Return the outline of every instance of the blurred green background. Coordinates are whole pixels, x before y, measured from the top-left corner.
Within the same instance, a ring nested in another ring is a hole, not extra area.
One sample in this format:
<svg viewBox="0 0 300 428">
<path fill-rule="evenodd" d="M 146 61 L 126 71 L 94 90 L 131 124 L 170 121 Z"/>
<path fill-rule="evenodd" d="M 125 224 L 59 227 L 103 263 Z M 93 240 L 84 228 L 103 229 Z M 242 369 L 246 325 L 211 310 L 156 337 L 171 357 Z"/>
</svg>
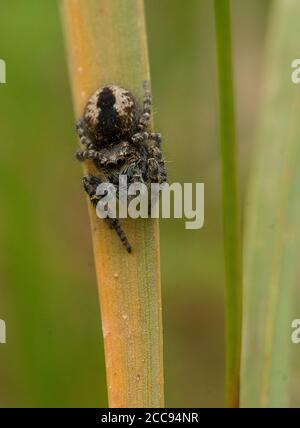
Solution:
<svg viewBox="0 0 300 428">
<path fill-rule="evenodd" d="M 0 210 L 0 317 L 7 322 L 7 345 L 0 345 L 0 406 L 44 407 L 53 406 L 107 406 L 102 340 L 97 291 L 86 203 L 81 188 L 81 167 L 71 158 L 77 144 L 63 37 L 57 5 L 54 0 L 16 0 L 12 2 L 0 0 L 0 55 L 7 63 L 7 85 L 0 85 L 0 117 L 1 139 L 0 174 L 1 197 Z M 224 282 L 220 201 L 220 170 L 217 134 L 217 110 L 215 80 L 215 54 L 212 0 L 145 0 L 155 114 L 155 128 L 163 133 L 170 182 L 205 182 L 205 227 L 197 232 L 184 229 L 184 220 L 161 220 L 161 246 L 165 363 L 166 405 L 170 407 L 223 406 L 224 361 L 224 320 L 223 297 Z M 264 42 L 270 0 L 233 0 L 234 44 L 240 161 L 240 179 L 242 194 L 247 173 L 259 94 Z"/>
</svg>

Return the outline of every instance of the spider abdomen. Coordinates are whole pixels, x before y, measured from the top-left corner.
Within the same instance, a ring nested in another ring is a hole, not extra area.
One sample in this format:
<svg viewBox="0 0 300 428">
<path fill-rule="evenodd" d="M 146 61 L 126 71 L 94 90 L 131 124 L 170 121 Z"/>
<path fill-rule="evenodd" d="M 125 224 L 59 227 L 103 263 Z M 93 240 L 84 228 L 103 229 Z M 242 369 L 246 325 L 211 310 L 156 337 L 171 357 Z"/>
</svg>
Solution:
<svg viewBox="0 0 300 428">
<path fill-rule="evenodd" d="M 133 95 L 127 90 L 115 85 L 112 85 L 103 87 L 96 91 L 87 104 L 84 114 L 84 118 L 86 122 L 88 129 L 95 139 L 101 142 L 105 143 L 113 141 L 119 141 L 129 139 L 131 135 L 135 132 L 137 126 L 139 107 Z"/>
</svg>

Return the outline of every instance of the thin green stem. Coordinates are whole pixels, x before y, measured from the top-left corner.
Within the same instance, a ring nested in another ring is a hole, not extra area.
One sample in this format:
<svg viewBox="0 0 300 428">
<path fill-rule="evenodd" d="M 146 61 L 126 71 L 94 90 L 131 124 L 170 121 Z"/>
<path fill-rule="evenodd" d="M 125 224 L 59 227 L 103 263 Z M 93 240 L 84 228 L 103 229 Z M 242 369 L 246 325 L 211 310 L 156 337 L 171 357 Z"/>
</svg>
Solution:
<svg viewBox="0 0 300 428">
<path fill-rule="evenodd" d="M 239 407 L 239 391 L 241 344 L 242 296 L 241 251 L 240 224 L 239 215 L 237 181 L 236 141 L 235 128 L 235 113 L 232 69 L 230 5 L 228 0 L 214 0 L 216 35 L 217 59 L 219 89 L 220 135 L 222 170 L 222 198 L 223 218 L 226 283 L 225 311 L 226 315 L 226 406 L 231 407 Z"/>
</svg>

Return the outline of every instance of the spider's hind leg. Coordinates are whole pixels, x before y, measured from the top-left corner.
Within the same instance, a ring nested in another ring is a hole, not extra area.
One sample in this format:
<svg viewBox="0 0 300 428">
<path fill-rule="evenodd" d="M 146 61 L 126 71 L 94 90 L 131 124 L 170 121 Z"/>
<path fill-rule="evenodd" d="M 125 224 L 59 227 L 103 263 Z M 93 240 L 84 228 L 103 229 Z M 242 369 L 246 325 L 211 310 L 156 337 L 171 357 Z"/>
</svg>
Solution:
<svg viewBox="0 0 300 428">
<path fill-rule="evenodd" d="M 97 195 L 97 189 L 99 185 L 104 182 L 100 178 L 91 175 L 83 176 L 83 186 L 85 191 L 88 195 L 94 207 L 96 207 L 98 203 L 102 197 L 101 195 Z M 128 253 L 131 253 L 132 249 L 130 244 L 118 218 L 113 218 L 108 216 L 104 219 L 110 228 L 115 230 L 119 238 L 125 247 Z"/>
</svg>

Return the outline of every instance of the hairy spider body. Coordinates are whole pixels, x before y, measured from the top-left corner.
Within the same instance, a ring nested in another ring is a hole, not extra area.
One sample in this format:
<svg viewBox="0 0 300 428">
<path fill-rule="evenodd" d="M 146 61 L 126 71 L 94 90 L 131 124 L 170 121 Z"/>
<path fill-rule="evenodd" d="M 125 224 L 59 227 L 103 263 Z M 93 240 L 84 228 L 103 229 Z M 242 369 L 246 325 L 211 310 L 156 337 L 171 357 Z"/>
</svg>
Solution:
<svg viewBox="0 0 300 428">
<path fill-rule="evenodd" d="M 132 94 L 126 89 L 113 85 L 103 87 L 96 91 L 88 101 L 83 116 L 77 123 L 77 130 L 83 150 L 76 151 L 76 158 L 80 161 L 91 160 L 99 172 L 99 178 L 91 175 L 83 177 L 84 189 L 95 207 L 100 198 L 95 191 L 100 183 L 107 182 L 114 184 L 118 191 L 119 175 L 127 175 L 127 185 L 137 182 L 143 183 L 150 187 L 151 183 L 165 183 L 167 178 L 165 164 L 160 147 L 161 141 L 161 134 L 149 132 L 147 130 L 151 113 L 151 107 L 152 101 L 148 83 L 144 81 L 144 102 L 142 108 Z M 106 220 L 111 228 L 115 229 L 118 235 L 128 252 L 131 252 L 131 247 L 118 219 L 108 217 Z"/>
</svg>

